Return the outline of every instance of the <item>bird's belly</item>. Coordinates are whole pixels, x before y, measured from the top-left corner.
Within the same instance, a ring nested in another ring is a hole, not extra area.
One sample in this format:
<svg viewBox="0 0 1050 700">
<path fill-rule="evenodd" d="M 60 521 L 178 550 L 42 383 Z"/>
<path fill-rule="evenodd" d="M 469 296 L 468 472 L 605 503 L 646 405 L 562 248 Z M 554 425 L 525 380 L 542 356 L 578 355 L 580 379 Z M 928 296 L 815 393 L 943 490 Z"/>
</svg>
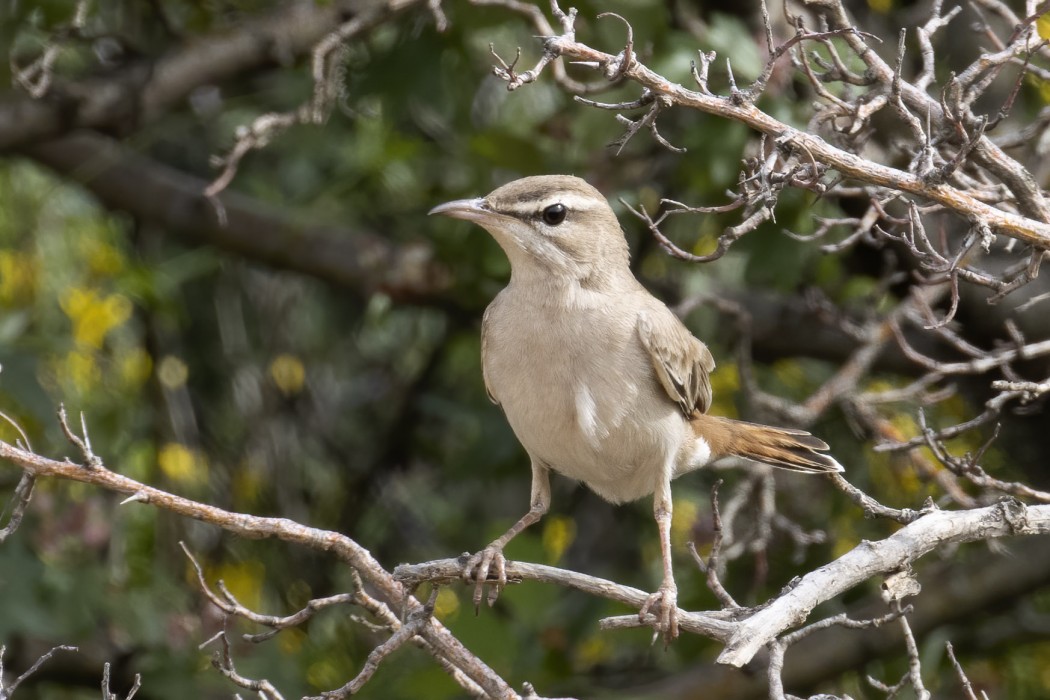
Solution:
<svg viewBox="0 0 1050 700">
<path fill-rule="evenodd" d="M 657 382 L 645 372 L 639 379 L 636 365 L 634 376 L 618 367 L 603 366 L 596 372 L 588 371 L 588 363 L 567 361 L 565 357 L 543 357 L 541 353 L 523 352 L 505 367 L 490 367 L 489 375 L 502 378 L 493 388 L 517 437 L 529 454 L 559 473 L 582 482 L 605 499 L 615 503 L 630 501 L 651 494 L 673 469 L 674 455 L 687 425 L 672 402 L 654 394 Z"/>
</svg>

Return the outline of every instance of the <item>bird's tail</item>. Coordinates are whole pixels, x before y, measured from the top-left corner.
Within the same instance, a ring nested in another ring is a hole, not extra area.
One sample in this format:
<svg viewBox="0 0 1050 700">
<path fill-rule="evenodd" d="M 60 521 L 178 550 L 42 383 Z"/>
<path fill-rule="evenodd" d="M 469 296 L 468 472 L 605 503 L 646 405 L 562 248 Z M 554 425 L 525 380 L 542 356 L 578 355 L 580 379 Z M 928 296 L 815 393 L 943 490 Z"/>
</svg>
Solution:
<svg viewBox="0 0 1050 700">
<path fill-rule="evenodd" d="M 695 434 L 708 443 L 712 459 L 729 456 L 735 456 L 798 472 L 813 473 L 843 472 L 844 468 L 826 452 L 830 448 L 825 442 L 805 431 L 773 427 L 698 413 L 691 421 Z"/>
</svg>

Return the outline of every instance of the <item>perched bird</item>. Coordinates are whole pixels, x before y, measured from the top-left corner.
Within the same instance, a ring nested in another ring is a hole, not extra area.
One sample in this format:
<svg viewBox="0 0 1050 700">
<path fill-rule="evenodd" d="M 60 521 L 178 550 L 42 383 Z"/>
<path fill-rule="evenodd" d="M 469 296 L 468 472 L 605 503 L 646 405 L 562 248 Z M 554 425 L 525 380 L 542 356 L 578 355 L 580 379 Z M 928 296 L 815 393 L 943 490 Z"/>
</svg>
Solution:
<svg viewBox="0 0 1050 700">
<path fill-rule="evenodd" d="M 513 537 L 542 517 L 550 505 L 550 470 L 580 481 L 611 503 L 624 503 L 652 494 L 663 563 L 663 582 L 648 598 L 639 615 L 654 614 L 654 626 L 669 639 L 677 635 L 677 590 L 671 564 L 670 531 L 672 513 L 671 480 L 726 456 L 736 456 L 795 471 L 817 473 L 842 471 L 823 441 L 803 431 L 771 427 L 707 415 L 712 399 L 710 373 L 716 365 L 708 348 L 660 301 L 643 288 L 630 270 L 628 245 L 617 218 L 601 193 L 579 177 L 555 175 L 522 178 L 500 187 L 486 197 L 446 202 L 429 212 L 474 222 L 491 233 L 511 261 L 511 279 L 484 313 L 481 346 L 484 381 L 489 397 L 502 408 L 514 432 L 532 460 L 531 509 L 505 533 L 467 561 L 463 578 L 475 581 L 474 604 L 478 608 L 490 570 L 498 580 L 489 593 L 490 605 L 506 581 L 502 550 Z"/>
</svg>

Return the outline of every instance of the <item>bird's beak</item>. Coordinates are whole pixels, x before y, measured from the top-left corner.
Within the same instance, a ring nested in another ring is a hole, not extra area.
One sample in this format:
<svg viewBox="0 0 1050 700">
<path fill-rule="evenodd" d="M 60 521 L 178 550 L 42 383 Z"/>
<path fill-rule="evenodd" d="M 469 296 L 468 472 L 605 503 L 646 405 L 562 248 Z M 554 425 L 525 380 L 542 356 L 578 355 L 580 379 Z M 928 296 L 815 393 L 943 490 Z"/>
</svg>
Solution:
<svg viewBox="0 0 1050 700">
<path fill-rule="evenodd" d="M 432 215 L 437 214 L 470 221 L 480 221 L 490 218 L 493 213 L 483 198 L 474 198 L 451 201 L 434 207 L 427 214 Z"/>
</svg>

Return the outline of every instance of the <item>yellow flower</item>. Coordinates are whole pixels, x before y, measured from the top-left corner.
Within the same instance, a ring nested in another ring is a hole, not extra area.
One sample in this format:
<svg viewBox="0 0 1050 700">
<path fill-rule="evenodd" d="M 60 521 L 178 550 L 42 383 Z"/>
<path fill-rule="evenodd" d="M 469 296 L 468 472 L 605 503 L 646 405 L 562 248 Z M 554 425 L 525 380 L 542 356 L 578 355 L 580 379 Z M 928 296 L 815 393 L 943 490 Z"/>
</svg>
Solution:
<svg viewBox="0 0 1050 700">
<path fill-rule="evenodd" d="M 278 637 L 278 645 L 282 653 L 288 656 L 295 656 L 300 653 L 304 643 L 307 639 L 306 635 L 302 630 L 293 627 L 285 629 Z"/>
<path fill-rule="evenodd" d="M 1050 103 L 1050 83 L 1042 79 L 1031 74 L 1027 74 L 1025 79 L 1030 84 L 1035 85 L 1040 97 L 1044 103 Z"/>
<path fill-rule="evenodd" d="M 603 662 L 607 660 L 611 657 L 613 650 L 607 635 L 600 635 L 596 634 L 586 639 L 579 645 L 577 653 L 577 658 L 584 668 L 588 668 Z"/>
<path fill-rule="evenodd" d="M 542 544 L 550 562 L 557 562 L 571 544 L 575 537 L 575 524 L 572 519 L 564 516 L 555 516 L 546 518 L 542 534 Z"/>
<path fill-rule="evenodd" d="M 1050 39 L 1050 13 L 1046 13 L 1039 17 L 1036 22 L 1037 34 L 1043 39 Z"/>
<path fill-rule="evenodd" d="M 148 352 L 141 348 L 134 348 L 119 357 L 119 375 L 123 383 L 127 386 L 134 388 L 141 386 L 149 377 L 153 367 L 152 359 Z"/>
<path fill-rule="evenodd" d="M 88 269 L 93 273 L 99 276 L 112 277 L 121 272 L 124 266 L 124 258 L 121 252 L 111 245 L 96 240 L 92 240 L 83 246 L 84 259 L 86 260 Z"/>
<path fill-rule="evenodd" d="M 34 294 L 37 269 L 36 261 L 32 256 L 11 250 L 0 250 L 0 303 L 10 304 L 18 300 L 31 298 Z"/>
<path fill-rule="evenodd" d="M 253 463 L 253 459 L 250 454 L 246 460 L 242 461 L 232 476 L 232 493 L 237 500 L 237 507 L 250 509 L 257 504 L 260 496 L 267 485 L 265 465 L 258 465 Z"/>
<path fill-rule="evenodd" d="M 719 365 L 711 376 L 713 403 L 712 414 L 735 419 L 738 415 L 734 398 L 739 392 L 740 386 L 739 369 L 736 362 L 724 362 Z"/>
<path fill-rule="evenodd" d="M 435 615 L 440 619 L 445 620 L 455 617 L 459 610 L 459 601 L 458 597 L 454 591 L 447 587 L 442 587 L 438 592 L 434 610 Z"/>
<path fill-rule="evenodd" d="M 215 573 L 217 577 L 223 581 L 229 591 L 241 604 L 254 611 L 259 611 L 262 604 L 262 582 L 265 577 L 265 568 L 263 564 L 257 561 L 250 560 L 237 562 L 225 562 L 219 566 Z"/>
<path fill-rule="evenodd" d="M 846 528 L 835 531 L 838 533 L 833 544 L 833 556 L 836 558 L 843 556 L 854 548 L 861 542 L 852 532 L 847 533 Z"/>
<path fill-rule="evenodd" d="M 688 539 L 699 513 L 699 508 L 697 504 L 691 500 L 681 499 L 675 499 L 673 503 L 672 518 L 672 522 L 671 526 L 673 541 L 683 541 Z"/>
<path fill-rule="evenodd" d="M 103 297 L 94 289 L 73 287 L 67 290 L 60 303 L 61 307 L 72 322 L 74 339 L 78 344 L 93 348 L 100 348 L 105 337 L 110 331 L 127 321 L 131 314 L 132 304 L 128 298 L 120 294 L 114 294 Z"/>
<path fill-rule="evenodd" d="M 787 359 L 789 360 L 778 360 L 773 365 L 773 371 L 777 378 L 787 387 L 793 389 L 802 389 L 806 387 L 808 383 L 806 376 L 801 364 L 795 360 Z"/>
<path fill-rule="evenodd" d="M 272 361 L 269 368 L 270 375 L 279 390 L 286 396 L 291 396 L 301 392 L 305 379 L 305 369 L 303 363 L 296 356 L 289 354 L 281 354 Z"/>
<path fill-rule="evenodd" d="M 162 472 L 174 482 L 184 485 L 196 485 L 204 483 L 207 479 L 207 464 L 202 455 L 179 443 L 167 443 L 161 449 L 158 455 L 158 464 Z"/>
<path fill-rule="evenodd" d="M 87 392 L 97 385 L 101 378 L 101 371 L 92 352 L 81 349 L 76 349 L 67 353 L 59 369 L 60 375 L 72 384 L 78 392 Z"/>
<path fill-rule="evenodd" d="M 323 659 L 312 664 L 307 668 L 306 676 L 308 683 L 315 688 L 330 688 L 338 686 L 345 682 L 342 672 L 330 659 Z"/>
</svg>

